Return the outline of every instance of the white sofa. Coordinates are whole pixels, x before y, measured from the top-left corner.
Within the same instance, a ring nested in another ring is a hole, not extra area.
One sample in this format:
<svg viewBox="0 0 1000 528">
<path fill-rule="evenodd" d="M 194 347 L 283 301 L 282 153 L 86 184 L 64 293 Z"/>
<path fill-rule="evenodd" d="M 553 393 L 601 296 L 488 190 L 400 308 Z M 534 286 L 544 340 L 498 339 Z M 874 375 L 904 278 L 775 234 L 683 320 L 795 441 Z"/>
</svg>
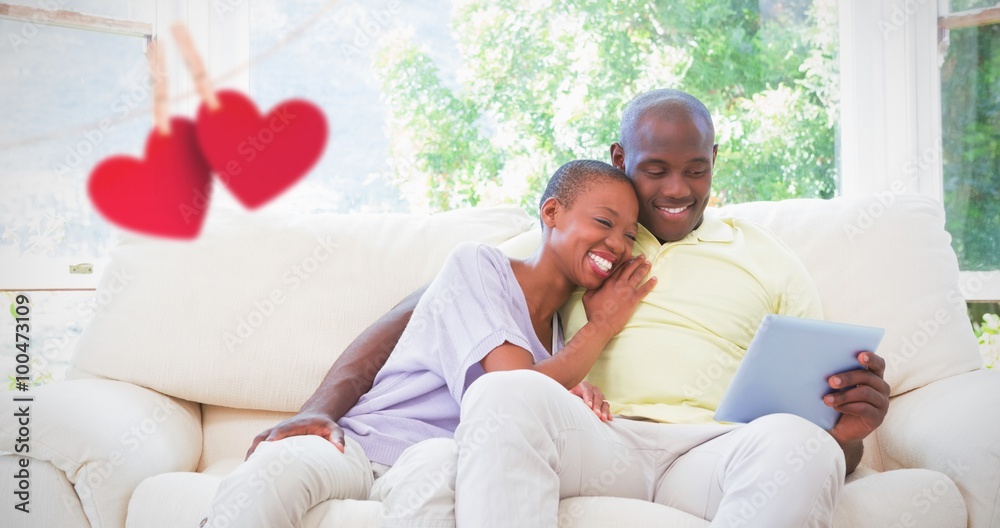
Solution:
<svg viewBox="0 0 1000 528">
<path fill-rule="evenodd" d="M 68 380 L 34 389 L 30 461 L 31 513 L 15 512 L 6 492 L 0 525 L 23 527 L 196 527 L 220 478 L 240 462 L 254 434 L 293 413 L 312 392 L 340 351 L 373 320 L 434 275 L 450 248 L 464 239 L 507 245 L 514 254 L 530 250 L 535 223 L 521 210 L 507 207 L 458 211 L 432 216 L 384 215 L 320 215 L 281 219 L 262 213 L 212 214 L 199 240 L 189 244 L 129 237 L 115 250 L 101 286 L 110 302 L 90 322 L 79 342 Z M 889 362 L 887 377 L 894 393 L 888 419 L 867 441 L 863 465 L 849 480 L 834 520 L 837 528 L 917 526 L 986 528 L 1000 525 L 1000 373 L 984 370 L 957 286 L 958 271 L 939 205 L 923 198 L 887 195 L 862 199 L 802 200 L 729 206 L 714 213 L 749 218 L 771 229 L 800 255 L 818 285 L 829 319 L 887 327 L 887 335 L 879 351 Z M 630 526 L 701 527 L 709 523 L 670 508 L 634 500 L 600 497 L 567 499 L 561 502 L 560 527 Z M 376 526 L 377 503 L 366 501 L 329 501 L 310 511 L 302 527 Z M 13 445 L 17 432 L 11 419 L 0 421 L 0 450 Z M 8 453 L 0 457 L 0 472 L 9 482 L 21 458 Z M 10 417 L 15 411 L 10 397 L 0 399 L 0 415 Z"/>
</svg>

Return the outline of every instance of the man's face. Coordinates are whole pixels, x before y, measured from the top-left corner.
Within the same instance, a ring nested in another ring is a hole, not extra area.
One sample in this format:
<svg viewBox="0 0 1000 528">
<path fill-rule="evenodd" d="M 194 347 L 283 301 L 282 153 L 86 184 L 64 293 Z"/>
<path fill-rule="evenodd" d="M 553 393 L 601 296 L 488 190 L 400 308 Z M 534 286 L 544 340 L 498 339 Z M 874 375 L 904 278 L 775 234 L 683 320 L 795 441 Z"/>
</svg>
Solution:
<svg viewBox="0 0 1000 528">
<path fill-rule="evenodd" d="M 710 195 L 712 175 L 717 148 L 708 126 L 699 119 L 676 113 L 668 119 L 659 116 L 654 110 L 646 113 L 638 122 L 637 129 L 632 133 L 628 152 L 619 142 L 611 146 L 612 162 L 633 180 L 640 207 L 639 222 L 662 242 L 678 241 L 700 225 Z"/>
</svg>

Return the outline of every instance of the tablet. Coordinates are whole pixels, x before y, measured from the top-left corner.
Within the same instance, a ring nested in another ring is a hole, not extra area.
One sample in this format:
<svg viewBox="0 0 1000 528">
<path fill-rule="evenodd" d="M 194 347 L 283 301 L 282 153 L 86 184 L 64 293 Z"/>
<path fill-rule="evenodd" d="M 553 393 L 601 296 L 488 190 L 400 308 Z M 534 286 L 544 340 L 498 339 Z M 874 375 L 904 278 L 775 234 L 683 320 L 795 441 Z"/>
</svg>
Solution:
<svg viewBox="0 0 1000 528">
<path fill-rule="evenodd" d="M 765 415 L 777 413 L 791 413 L 804 418 L 829 431 L 839 418 L 840 413 L 823 402 L 824 396 L 835 391 L 829 387 L 827 379 L 832 375 L 862 368 L 857 359 L 859 353 L 865 351 L 875 352 L 884 334 L 885 329 L 778 315 L 768 315 L 763 320 L 716 411 L 713 419 L 721 422 L 746 423 Z"/>
</svg>

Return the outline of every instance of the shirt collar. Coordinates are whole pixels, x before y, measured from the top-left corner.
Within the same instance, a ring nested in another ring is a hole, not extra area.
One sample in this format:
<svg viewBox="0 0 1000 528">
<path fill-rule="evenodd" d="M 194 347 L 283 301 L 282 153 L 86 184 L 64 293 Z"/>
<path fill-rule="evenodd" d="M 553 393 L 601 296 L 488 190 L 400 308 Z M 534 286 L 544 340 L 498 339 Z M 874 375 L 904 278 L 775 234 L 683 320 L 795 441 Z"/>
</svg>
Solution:
<svg viewBox="0 0 1000 528">
<path fill-rule="evenodd" d="M 699 242 L 714 242 L 725 243 L 734 240 L 733 228 L 727 223 L 719 218 L 711 211 L 705 211 L 702 223 L 699 227 L 680 240 L 663 244 L 662 246 L 686 244 L 695 244 Z M 660 247 L 661 245 L 654 235 L 640 224 L 637 236 L 638 245 L 651 249 Z"/>
</svg>

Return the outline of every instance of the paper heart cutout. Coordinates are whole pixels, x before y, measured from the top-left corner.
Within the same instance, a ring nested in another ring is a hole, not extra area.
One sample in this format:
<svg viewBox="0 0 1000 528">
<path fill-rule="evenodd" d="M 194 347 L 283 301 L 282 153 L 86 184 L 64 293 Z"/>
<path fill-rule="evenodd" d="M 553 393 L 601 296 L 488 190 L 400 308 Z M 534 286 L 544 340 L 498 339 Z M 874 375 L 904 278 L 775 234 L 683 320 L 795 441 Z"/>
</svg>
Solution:
<svg viewBox="0 0 1000 528">
<path fill-rule="evenodd" d="M 91 201 L 99 213 L 114 224 L 138 232 L 172 238 L 191 239 L 197 236 L 203 224 L 211 193 L 211 171 L 198 146 L 194 122 L 181 118 L 172 118 L 170 122 L 170 133 L 165 135 L 154 129 L 148 136 L 143 160 L 128 156 L 115 156 L 106 159 L 96 166 L 89 177 L 88 192 Z"/>
<path fill-rule="evenodd" d="M 218 91 L 217 95 L 220 106 L 212 111 L 203 103 L 197 113 L 197 137 L 204 156 L 217 176 L 245 207 L 253 209 L 266 203 L 285 191 L 302 178 L 321 156 L 328 133 L 325 117 L 318 107 L 304 100 L 288 100 L 280 103 L 265 116 L 261 116 L 255 104 L 243 94 L 232 91 Z"/>
</svg>

